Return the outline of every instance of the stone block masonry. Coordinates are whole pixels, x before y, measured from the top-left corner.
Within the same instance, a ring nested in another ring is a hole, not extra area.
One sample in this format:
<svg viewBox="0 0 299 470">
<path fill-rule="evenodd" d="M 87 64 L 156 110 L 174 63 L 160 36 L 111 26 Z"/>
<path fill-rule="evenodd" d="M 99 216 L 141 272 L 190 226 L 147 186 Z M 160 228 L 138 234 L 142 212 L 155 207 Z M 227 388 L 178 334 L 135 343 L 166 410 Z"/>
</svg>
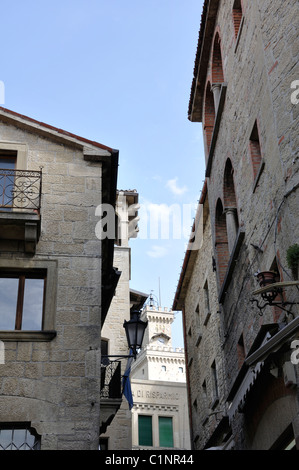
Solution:
<svg viewBox="0 0 299 470">
<path fill-rule="evenodd" d="M 52 317 L 49 322 L 56 335 L 52 340 L 42 341 L 36 335 L 31 341 L 22 339 L 22 334 L 5 342 L 6 361 L 0 365 L 0 422 L 28 422 L 41 437 L 41 449 L 52 450 L 60 449 L 89 450 L 98 449 L 100 418 L 100 352 L 101 330 L 101 274 L 102 264 L 101 241 L 95 237 L 95 226 L 99 219 L 95 217 L 95 209 L 102 201 L 102 164 L 84 160 L 84 145 L 61 138 L 43 135 L 38 131 L 29 131 L 19 123 L 14 124 L 0 121 L 0 142 L 24 144 L 26 148 L 25 166 L 30 170 L 42 170 L 41 231 L 35 254 L 29 256 L 24 253 L 22 243 L 13 240 L 8 244 L 0 240 L 0 251 L 1 267 L 11 268 L 11 263 L 17 263 L 18 268 L 33 268 L 54 262 L 51 280 L 47 279 L 46 297 L 51 300 L 50 308 L 43 313 Z"/>
</svg>

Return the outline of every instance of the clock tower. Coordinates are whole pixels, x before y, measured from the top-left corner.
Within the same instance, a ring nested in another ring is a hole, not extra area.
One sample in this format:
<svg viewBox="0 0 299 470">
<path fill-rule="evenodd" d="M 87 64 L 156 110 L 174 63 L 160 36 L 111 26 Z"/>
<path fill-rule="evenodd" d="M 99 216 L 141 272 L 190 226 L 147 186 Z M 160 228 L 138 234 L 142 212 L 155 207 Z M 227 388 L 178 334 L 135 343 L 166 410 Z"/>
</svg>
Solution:
<svg viewBox="0 0 299 470">
<path fill-rule="evenodd" d="M 148 347 L 163 346 L 168 348 L 172 348 L 171 327 L 174 319 L 174 315 L 173 311 L 166 308 L 157 307 L 151 306 L 147 306 L 143 311 L 141 315 L 141 320 L 148 321 L 148 325 L 145 331 L 145 337 L 144 335 L 143 345 L 147 345 Z"/>
</svg>

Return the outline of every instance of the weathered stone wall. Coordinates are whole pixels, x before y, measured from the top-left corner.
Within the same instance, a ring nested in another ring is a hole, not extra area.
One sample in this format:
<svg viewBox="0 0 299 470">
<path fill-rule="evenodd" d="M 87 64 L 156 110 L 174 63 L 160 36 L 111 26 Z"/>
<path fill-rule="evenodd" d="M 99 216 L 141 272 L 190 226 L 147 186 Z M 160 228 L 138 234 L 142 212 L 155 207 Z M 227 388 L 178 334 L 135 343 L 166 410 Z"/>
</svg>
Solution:
<svg viewBox="0 0 299 470">
<path fill-rule="evenodd" d="M 102 329 L 102 338 L 109 340 L 108 345 L 108 354 L 114 354 L 129 355 L 128 346 L 125 331 L 122 326 L 124 322 L 130 320 L 130 290 L 129 286 L 130 276 L 130 252 L 131 248 L 127 246 L 121 247 L 116 246 L 114 253 L 114 265 L 121 273 L 117 288 Z M 132 435 L 131 431 L 132 425 L 132 419 L 127 400 L 124 397 L 121 406 L 111 424 L 107 429 L 106 433 L 102 434 L 100 438 L 108 438 L 109 446 L 109 450 L 130 450 L 132 447 Z M 122 374 L 124 373 L 127 363 L 127 359 L 121 359 Z"/>
<path fill-rule="evenodd" d="M 27 147 L 27 157 L 26 168 L 30 170 L 42 170 L 41 234 L 34 256 L 24 254 L 22 246 L 16 242 L 1 242 L 0 249 L 1 263 L 9 265 L 18 258 L 20 267 L 23 262 L 35 267 L 35 263 L 55 261 L 54 291 L 48 293 L 56 304 L 54 325 L 57 335 L 52 341 L 43 342 L 33 341 L 23 342 L 17 341 L 5 342 L 5 364 L 0 366 L 0 422 L 29 422 L 42 437 L 41 449 L 97 449 L 99 441 L 100 390 L 101 286 L 101 242 L 95 237 L 95 226 L 98 220 L 95 216 L 95 209 L 101 202 L 101 165 L 84 161 L 83 152 L 74 146 L 64 145 L 8 124 L 0 123 L 0 141 L 25 143 Z"/>
<path fill-rule="evenodd" d="M 190 385 L 190 409 L 192 416 L 192 437 L 194 449 L 203 449 L 222 415 L 226 396 L 224 371 L 221 347 L 220 324 L 219 308 L 217 294 L 216 276 L 212 266 L 213 251 L 211 234 L 210 217 L 207 217 L 203 235 L 203 243 L 197 254 L 185 300 L 184 315 L 186 334 L 186 343 L 187 363 Z M 216 368 L 217 384 L 217 392 L 216 394 L 212 367 L 214 362 Z M 210 301 L 207 306 L 207 295 Z"/>
<path fill-rule="evenodd" d="M 238 346 L 241 336 L 247 353 L 262 323 L 270 323 L 284 317 L 270 306 L 260 317 L 258 309 L 250 302 L 253 292 L 258 286 L 254 274 L 259 270 L 269 270 L 277 265 L 281 280 L 291 280 L 293 275 L 286 265 L 286 249 L 298 240 L 299 229 L 298 204 L 299 163 L 298 158 L 298 105 L 291 103 L 291 83 L 299 78 L 297 29 L 298 3 L 294 0 L 283 1 L 242 1 L 243 19 L 237 39 L 232 16 L 232 2 L 220 2 L 214 35 L 219 34 L 221 42 L 221 51 L 224 80 L 227 84 L 227 91 L 212 163 L 208 187 L 213 241 L 217 253 L 217 220 L 216 207 L 220 199 L 225 210 L 225 167 L 229 158 L 231 162 L 238 218 L 238 227 L 245 235 L 238 252 L 234 254 L 235 265 L 231 277 L 223 290 L 223 279 L 218 275 L 222 264 L 227 268 L 229 264 L 222 256 L 222 252 L 218 249 L 217 264 L 218 296 L 222 291 L 221 304 L 221 313 L 224 354 L 226 362 L 227 387 L 230 388 L 239 370 Z M 258 130 L 261 162 L 257 174 L 251 161 L 250 144 L 255 122 Z M 237 449 L 250 444 L 242 442 L 241 423 L 233 423 Z M 206 80 L 212 83 L 212 51 Z M 297 292 L 293 287 L 286 293 L 288 300 L 294 299 Z M 293 307 L 293 314 L 298 315 L 297 310 Z"/>
</svg>

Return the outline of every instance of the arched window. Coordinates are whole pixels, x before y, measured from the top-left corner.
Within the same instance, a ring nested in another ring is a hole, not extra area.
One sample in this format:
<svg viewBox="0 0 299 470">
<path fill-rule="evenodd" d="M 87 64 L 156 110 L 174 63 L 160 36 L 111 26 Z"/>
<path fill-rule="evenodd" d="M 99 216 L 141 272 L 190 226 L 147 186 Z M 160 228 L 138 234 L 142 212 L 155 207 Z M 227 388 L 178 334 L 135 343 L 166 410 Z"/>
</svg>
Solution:
<svg viewBox="0 0 299 470">
<path fill-rule="evenodd" d="M 206 144 L 208 152 L 209 153 L 210 148 L 211 144 L 214 126 L 215 120 L 215 110 L 213 94 L 211 90 L 211 86 L 209 82 L 207 83 L 205 99 L 204 116 L 204 128 L 206 140 Z"/>
<path fill-rule="evenodd" d="M 224 210 L 226 217 L 227 236 L 229 253 L 232 253 L 238 231 L 239 226 L 236 197 L 234 182 L 234 172 L 230 158 L 229 160 L 228 158 L 225 166 L 224 177 L 224 186 L 223 190 L 224 200 Z"/>
<path fill-rule="evenodd" d="M 213 51 L 212 66 L 212 83 L 223 83 L 224 81 L 224 77 L 222 63 L 221 47 L 220 45 L 221 43 L 219 33 L 216 33 L 214 41 Z"/>
<path fill-rule="evenodd" d="M 227 234 L 226 217 L 221 200 L 222 199 L 218 199 L 216 206 L 215 234 L 215 245 L 217 258 L 218 274 L 219 282 L 221 286 L 223 283 L 227 269 L 229 258 L 228 239 Z"/>
<path fill-rule="evenodd" d="M 242 14 L 242 9 L 241 0 L 235 0 L 234 3 L 232 12 L 233 16 L 235 38 L 237 38 L 239 31 L 241 23 L 243 12 Z"/>
<path fill-rule="evenodd" d="M 214 105 L 217 113 L 220 97 L 221 85 L 224 81 L 224 77 L 222 63 L 221 46 L 220 37 L 218 33 L 217 33 L 214 40 L 213 50 L 212 65 L 212 85 L 211 89 L 213 93 Z"/>
<path fill-rule="evenodd" d="M 257 177 L 258 173 L 261 163 L 262 158 L 260 142 L 258 128 L 256 120 L 255 122 L 250 136 L 249 147 L 251 160 L 253 171 L 254 180 Z"/>
</svg>

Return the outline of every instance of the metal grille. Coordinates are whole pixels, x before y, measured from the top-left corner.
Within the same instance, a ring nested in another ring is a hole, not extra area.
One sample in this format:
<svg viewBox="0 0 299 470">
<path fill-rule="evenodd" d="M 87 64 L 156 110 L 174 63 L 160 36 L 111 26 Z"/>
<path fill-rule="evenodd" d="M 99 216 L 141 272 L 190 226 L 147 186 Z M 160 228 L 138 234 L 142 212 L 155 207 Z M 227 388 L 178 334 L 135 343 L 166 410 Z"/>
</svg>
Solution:
<svg viewBox="0 0 299 470">
<path fill-rule="evenodd" d="M 40 450 L 40 438 L 36 435 L 32 433 L 29 427 L 20 428 L 16 427 L 10 428 L 4 428 L 0 429 L 0 450 Z"/>
<path fill-rule="evenodd" d="M 112 361 L 106 365 L 102 364 L 101 371 L 101 398 L 121 398 L 121 365 L 120 361 Z"/>
<path fill-rule="evenodd" d="M 42 172 L 40 171 L 14 170 L 0 169 L 0 211 L 6 211 L 15 209 L 24 210 L 39 211 L 41 203 L 41 190 Z"/>
</svg>

